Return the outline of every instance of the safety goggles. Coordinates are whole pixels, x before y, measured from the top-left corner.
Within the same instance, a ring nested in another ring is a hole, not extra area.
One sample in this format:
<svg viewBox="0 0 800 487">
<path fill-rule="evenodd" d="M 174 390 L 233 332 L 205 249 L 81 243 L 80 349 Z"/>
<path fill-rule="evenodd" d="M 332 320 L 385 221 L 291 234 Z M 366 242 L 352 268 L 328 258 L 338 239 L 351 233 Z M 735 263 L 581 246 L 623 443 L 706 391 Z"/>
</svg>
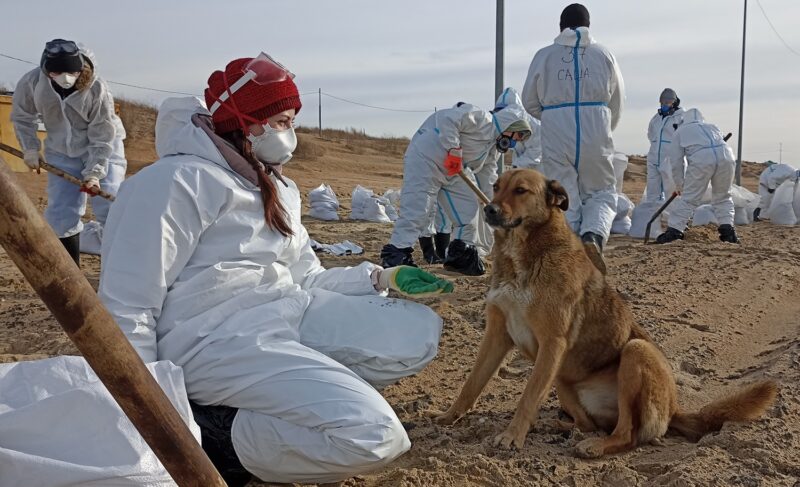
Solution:
<svg viewBox="0 0 800 487">
<path fill-rule="evenodd" d="M 48 57 L 56 56 L 60 54 L 74 55 L 79 52 L 79 48 L 75 42 L 61 39 L 55 39 L 55 40 L 47 42 L 44 51 Z"/>
<path fill-rule="evenodd" d="M 295 75 L 280 63 L 262 51 L 258 56 L 254 58 L 243 67 L 243 76 L 227 88 L 225 92 L 221 93 L 209 110 L 212 115 L 218 109 L 236 92 L 251 81 L 259 85 L 265 85 L 271 83 L 284 81 L 287 79 L 294 79 Z M 231 100 L 234 105 L 236 104 Z"/>
</svg>

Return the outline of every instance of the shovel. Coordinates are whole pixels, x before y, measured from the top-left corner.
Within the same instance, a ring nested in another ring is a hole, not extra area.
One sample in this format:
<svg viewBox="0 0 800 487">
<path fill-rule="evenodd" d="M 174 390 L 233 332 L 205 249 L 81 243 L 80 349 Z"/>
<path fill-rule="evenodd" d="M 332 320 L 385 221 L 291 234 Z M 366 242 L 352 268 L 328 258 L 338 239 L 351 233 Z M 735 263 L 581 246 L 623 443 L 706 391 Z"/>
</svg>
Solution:
<svg viewBox="0 0 800 487">
<path fill-rule="evenodd" d="M 481 202 L 485 205 L 490 205 L 491 201 L 463 171 L 458 171 L 458 174 L 467 185 L 478 197 Z"/>
<path fill-rule="evenodd" d="M 79 186 L 83 184 L 79 179 L 49 164 L 40 155 L 39 160 L 40 167 L 51 173 Z M 25 158 L 23 154 L 20 150 L 2 143 L 0 143 L 0 149 L 21 159 Z M 94 195 L 102 197 L 111 201 L 115 200 L 114 196 L 102 190 L 98 190 Z"/>
</svg>

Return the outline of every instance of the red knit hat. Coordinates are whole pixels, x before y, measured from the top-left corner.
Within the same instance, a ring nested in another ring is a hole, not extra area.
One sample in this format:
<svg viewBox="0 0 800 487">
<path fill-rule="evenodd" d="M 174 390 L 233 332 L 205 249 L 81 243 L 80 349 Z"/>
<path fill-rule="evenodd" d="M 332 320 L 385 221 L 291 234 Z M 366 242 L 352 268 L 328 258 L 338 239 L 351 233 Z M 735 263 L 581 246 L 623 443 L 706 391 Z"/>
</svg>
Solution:
<svg viewBox="0 0 800 487">
<path fill-rule="evenodd" d="M 241 112 L 261 121 L 281 112 L 293 108 L 298 112 L 302 106 L 297 87 L 290 76 L 284 80 L 261 85 L 254 82 L 247 82 L 232 95 L 235 105 Z M 224 75 L 222 71 L 216 71 L 208 78 L 208 87 L 204 92 L 206 103 L 209 108 L 219 99 L 220 95 L 244 75 L 244 68 L 254 58 L 241 58 L 232 61 L 226 66 Z M 233 111 L 233 104 L 229 98 L 211 115 L 217 133 L 225 133 L 242 128 L 238 117 Z"/>
</svg>

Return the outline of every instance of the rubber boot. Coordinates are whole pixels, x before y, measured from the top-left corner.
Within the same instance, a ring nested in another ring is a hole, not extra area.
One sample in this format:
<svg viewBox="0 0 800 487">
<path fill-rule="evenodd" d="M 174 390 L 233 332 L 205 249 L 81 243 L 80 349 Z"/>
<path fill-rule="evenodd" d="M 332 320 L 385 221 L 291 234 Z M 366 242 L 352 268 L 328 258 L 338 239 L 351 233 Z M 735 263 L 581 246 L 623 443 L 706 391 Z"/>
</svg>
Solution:
<svg viewBox="0 0 800 487">
<path fill-rule="evenodd" d="M 761 209 L 762 208 L 755 208 L 755 209 L 753 213 L 753 221 L 756 222 L 761 221 L 760 217 Z"/>
<path fill-rule="evenodd" d="M 72 258 L 78 267 L 80 267 L 80 233 L 67 237 L 59 239 L 66 249 L 69 254 Z"/>
<path fill-rule="evenodd" d="M 597 269 L 601 271 L 602 274 L 606 275 L 606 265 L 603 256 L 603 237 L 593 232 L 586 232 L 581 237 L 586 252 L 588 256 Z"/>
<path fill-rule="evenodd" d="M 443 262 L 443 260 L 439 258 L 434 248 L 434 244 L 433 239 L 430 235 L 426 237 L 420 237 L 419 242 L 420 248 L 423 254 L 423 257 L 426 262 L 430 264 L 439 264 Z"/>
<path fill-rule="evenodd" d="M 382 249 L 380 255 L 382 262 L 382 267 L 387 268 L 404 265 L 416 266 L 412 257 L 413 252 L 413 248 L 409 247 L 405 248 L 398 248 L 391 244 L 387 244 Z"/>
<path fill-rule="evenodd" d="M 728 224 L 723 224 L 718 227 L 719 237 L 722 242 L 735 243 L 740 243 L 740 242 L 733 226 Z"/>
<path fill-rule="evenodd" d="M 444 269 L 466 275 L 475 276 L 479 276 L 485 274 L 485 266 L 478 253 L 477 249 L 472 245 L 467 245 L 463 240 L 456 239 L 451 242 L 447 249 L 447 255 L 444 262 Z"/>
<path fill-rule="evenodd" d="M 201 406 L 190 401 L 190 404 L 194 418 L 201 431 L 201 446 L 229 487 L 243 487 L 251 481 L 252 475 L 244 467 L 240 461 L 233 447 L 231 432 L 232 425 L 238 409 L 225 406 Z"/>
<path fill-rule="evenodd" d="M 436 253 L 439 258 L 444 261 L 446 257 L 446 251 L 449 244 L 451 236 L 450 233 L 439 233 L 437 232 L 434 236 L 434 241 Z"/>
<path fill-rule="evenodd" d="M 666 231 L 657 237 L 656 242 L 658 244 L 663 244 L 671 242 L 676 240 L 680 240 L 684 239 L 684 234 L 683 232 L 672 227 L 668 227 Z"/>
</svg>

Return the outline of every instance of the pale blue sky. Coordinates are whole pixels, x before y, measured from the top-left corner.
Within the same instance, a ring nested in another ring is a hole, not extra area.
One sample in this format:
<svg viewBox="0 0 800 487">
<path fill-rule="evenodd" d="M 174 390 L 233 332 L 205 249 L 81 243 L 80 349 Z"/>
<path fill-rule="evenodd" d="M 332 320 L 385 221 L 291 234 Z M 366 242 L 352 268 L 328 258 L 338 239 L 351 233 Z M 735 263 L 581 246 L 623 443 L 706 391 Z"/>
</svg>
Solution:
<svg viewBox="0 0 800 487">
<path fill-rule="evenodd" d="M 245 1 L 211 2 L 202 0 L 115 2 L 91 0 L 56 1 L 10 0 L 3 7 L 0 53 L 37 61 L 45 41 L 58 37 L 80 40 L 97 52 L 99 74 L 108 80 L 201 94 L 209 74 L 233 59 L 266 51 L 295 71 L 301 92 L 323 91 L 359 102 L 398 109 L 431 110 L 464 100 L 491 109 L 494 99 L 494 0 L 407 0 L 390 2 L 345 0 Z M 737 135 L 743 0 L 675 0 L 669 3 L 652 0 L 596 0 L 583 2 L 591 12 L 593 36 L 618 56 L 627 90 L 626 109 L 614 137 L 618 149 L 628 153 L 646 153 L 646 125 L 656 109 L 658 93 L 667 85 L 675 89 L 686 107 L 699 107 L 710 121 Z M 800 56 L 789 51 L 770 29 L 755 0 L 749 0 L 743 158 L 751 160 L 778 159 L 779 142 L 783 143 L 783 161 L 800 162 L 797 116 L 800 112 Z M 506 26 L 505 85 L 521 89 L 531 58 L 538 49 L 551 43 L 558 32 L 558 16 L 568 1 L 506 0 Z M 356 127 L 372 134 L 411 135 L 428 114 L 380 111 L 323 98 L 323 125 L 327 127 Z M 779 32 L 793 49 L 800 52 L 800 3 L 795 0 L 759 0 Z M 0 57 L 0 83 L 11 86 L 31 66 Z M 158 104 L 167 95 L 114 85 L 114 95 Z M 300 125 L 317 126 L 317 93 L 303 97 Z"/>
</svg>

